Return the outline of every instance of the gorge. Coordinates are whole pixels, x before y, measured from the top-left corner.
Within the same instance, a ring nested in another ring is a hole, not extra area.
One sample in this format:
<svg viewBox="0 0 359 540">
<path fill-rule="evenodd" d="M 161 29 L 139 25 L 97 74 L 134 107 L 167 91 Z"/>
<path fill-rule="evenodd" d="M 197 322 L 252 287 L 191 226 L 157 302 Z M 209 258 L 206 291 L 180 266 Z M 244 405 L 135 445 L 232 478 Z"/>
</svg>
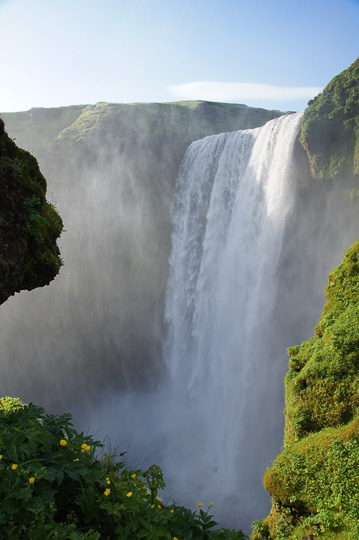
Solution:
<svg viewBox="0 0 359 540">
<path fill-rule="evenodd" d="M 284 398 L 283 377 L 287 370 L 286 348 L 311 336 L 324 302 L 324 289 L 329 271 L 340 262 L 345 250 L 358 236 L 357 197 L 349 197 L 357 178 L 347 163 L 340 169 L 340 155 L 331 164 L 337 174 L 328 180 L 311 170 L 325 161 L 309 159 L 298 139 L 301 114 L 283 116 L 278 112 L 252 110 L 208 103 L 123 106 L 107 104 L 1 115 L 12 138 L 35 154 L 48 181 L 48 189 L 66 224 L 60 245 L 65 267 L 50 288 L 17 295 L 1 307 L 2 378 L 0 392 L 38 403 L 55 412 L 70 409 L 79 425 L 125 446 L 130 460 L 160 462 L 169 481 L 167 495 L 189 504 L 215 502 L 216 519 L 248 530 L 251 521 L 269 513 L 270 499 L 262 487 L 262 476 L 282 447 Z M 175 185 L 175 178 L 184 152 L 190 141 L 212 135 L 189 146 Z M 234 133 L 211 135 L 225 130 Z M 341 134 L 338 123 L 333 131 Z"/>
</svg>

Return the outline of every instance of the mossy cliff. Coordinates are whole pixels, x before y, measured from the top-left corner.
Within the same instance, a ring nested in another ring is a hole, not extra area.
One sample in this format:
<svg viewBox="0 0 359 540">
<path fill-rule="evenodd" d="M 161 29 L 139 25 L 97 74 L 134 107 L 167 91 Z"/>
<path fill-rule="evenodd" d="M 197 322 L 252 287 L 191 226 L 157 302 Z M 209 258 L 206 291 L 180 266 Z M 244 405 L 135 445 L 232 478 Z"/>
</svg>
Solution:
<svg viewBox="0 0 359 540">
<path fill-rule="evenodd" d="M 309 102 L 309 106 L 305 111 L 303 119 L 300 140 L 307 152 L 313 176 L 317 178 L 333 179 L 344 174 L 349 177 L 359 175 L 359 57 L 349 68 L 333 78 L 323 91 L 313 101 Z"/>
<path fill-rule="evenodd" d="M 359 239 L 346 253 L 343 261 L 329 276 L 329 283 L 326 289 L 326 303 L 313 337 L 300 345 L 289 348 L 289 371 L 285 378 L 286 395 L 284 448 L 264 477 L 264 486 L 272 497 L 272 508 L 268 518 L 257 522 L 251 540 L 299 540 L 316 538 L 344 540 L 359 539 L 359 267 Z M 301 176 L 298 181 L 298 215 L 308 206 L 323 216 L 322 208 L 332 209 L 331 214 L 335 216 L 335 228 L 332 219 L 324 221 L 331 231 L 331 243 L 315 244 L 322 251 L 337 243 L 340 237 L 344 240 L 346 229 L 357 229 L 359 182 L 359 58 L 349 68 L 334 78 L 319 95 L 310 103 L 303 116 L 300 142 L 307 155 L 301 156 L 299 148 L 297 157 L 301 159 Z M 307 260 L 317 261 L 315 252 L 310 259 L 304 252 L 305 246 L 296 245 L 296 251 Z M 318 236 L 324 218 L 318 219 Z M 312 244 L 308 238 L 305 243 Z"/>
<path fill-rule="evenodd" d="M 8 137 L 4 129 L 4 123 L 0 118 L 0 304 L 4 302 L 8 297 L 23 289 L 31 290 L 37 287 L 47 285 L 56 276 L 62 263 L 56 241 L 63 228 L 62 220 L 52 205 L 46 201 L 46 182 L 39 169 L 36 159 L 29 153 L 17 147 L 14 141 Z"/>
<path fill-rule="evenodd" d="M 273 504 L 270 515 L 262 522 L 257 523 L 252 539 L 301 539 L 307 535 L 336 539 L 358 539 L 359 532 L 359 363 L 359 239 L 345 254 L 343 262 L 330 274 L 326 294 L 327 302 L 315 331 L 315 336 L 302 344 L 289 349 L 290 360 L 288 373 L 285 380 L 286 396 L 284 450 L 264 476 L 264 485 L 271 495 Z"/>
</svg>

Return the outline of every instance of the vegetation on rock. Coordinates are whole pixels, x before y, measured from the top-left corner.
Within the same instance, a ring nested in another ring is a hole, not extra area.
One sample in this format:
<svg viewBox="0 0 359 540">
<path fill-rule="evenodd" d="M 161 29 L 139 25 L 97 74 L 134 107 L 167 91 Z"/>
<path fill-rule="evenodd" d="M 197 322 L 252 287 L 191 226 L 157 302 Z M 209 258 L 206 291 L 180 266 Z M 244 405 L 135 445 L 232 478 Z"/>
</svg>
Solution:
<svg viewBox="0 0 359 540">
<path fill-rule="evenodd" d="M 309 103 L 309 107 L 304 111 L 300 140 L 307 152 L 314 178 L 334 179 L 338 174 L 353 175 L 359 175 L 359 57 L 349 68 L 333 78 L 323 91 Z"/>
<path fill-rule="evenodd" d="M 297 540 L 319 538 L 337 540 L 353 540 L 359 538 L 359 502 L 358 498 L 359 476 L 359 336 L 359 239 L 345 254 L 343 261 L 330 275 L 326 293 L 327 300 L 313 337 L 299 345 L 289 348 L 289 370 L 285 379 L 286 396 L 284 448 L 264 477 L 264 485 L 272 497 L 272 508 L 268 518 L 255 522 L 251 540 Z M 300 141 L 306 152 L 310 168 L 307 173 L 302 159 L 303 173 L 298 185 L 304 201 L 307 196 L 313 197 L 314 179 L 329 181 L 334 189 L 314 191 L 324 205 L 331 192 L 339 200 L 347 200 L 349 192 L 352 198 L 358 197 L 359 161 L 359 57 L 349 68 L 334 78 L 318 96 L 308 104 L 303 116 Z M 317 183 L 315 187 L 325 186 Z"/>
<path fill-rule="evenodd" d="M 165 505 L 158 497 L 158 490 L 165 486 L 161 468 L 153 464 L 147 471 L 126 468 L 122 453 L 115 457 L 114 452 L 98 454 L 103 445 L 89 436 L 76 432 L 71 423 L 71 417 L 68 413 L 58 416 L 45 413 L 43 409 L 32 404 L 24 405 L 19 399 L 1 398 L 0 403 L 0 520 L 0 538 L 78 540 L 86 538 L 92 540 L 128 539 L 141 538 L 145 540 L 240 540 L 246 538 L 242 532 L 225 529 L 212 530 L 216 524 L 209 512 L 202 509 L 202 503 L 198 503 L 198 512 L 173 504 Z"/>
<path fill-rule="evenodd" d="M 23 289 L 31 290 L 37 287 L 47 285 L 57 274 L 62 263 L 56 241 L 63 228 L 63 223 L 54 206 L 46 201 L 46 182 L 39 169 L 36 159 L 29 153 L 17 147 L 14 141 L 5 134 L 3 122 L 0 118 L 0 277 L 0 304 L 4 302 L 8 297 Z"/>
<path fill-rule="evenodd" d="M 265 475 L 264 484 L 272 497 L 273 505 L 270 515 L 263 521 L 257 523 L 251 539 L 300 539 L 306 535 L 335 539 L 357 539 L 359 535 L 359 391 L 359 239 L 345 254 L 343 262 L 330 274 L 326 294 L 327 300 L 313 338 L 288 350 L 290 356 L 289 371 L 286 377 L 285 443 L 283 451 Z"/>
</svg>

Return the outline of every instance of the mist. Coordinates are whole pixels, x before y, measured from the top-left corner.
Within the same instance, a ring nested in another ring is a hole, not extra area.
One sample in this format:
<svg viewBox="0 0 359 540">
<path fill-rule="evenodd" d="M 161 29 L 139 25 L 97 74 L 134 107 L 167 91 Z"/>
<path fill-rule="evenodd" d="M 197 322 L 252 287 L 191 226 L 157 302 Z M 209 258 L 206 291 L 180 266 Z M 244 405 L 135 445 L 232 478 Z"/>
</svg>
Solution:
<svg viewBox="0 0 359 540">
<path fill-rule="evenodd" d="M 194 143 L 181 161 L 190 142 L 212 133 L 256 126 L 274 117 L 273 113 L 249 126 L 249 112 L 244 108 L 235 127 L 226 116 L 219 128 L 218 113 L 208 105 L 199 113 L 184 117 L 174 108 L 154 107 L 147 117 L 144 110 L 100 104 L 95 107 L 29 111 L 26 115 L 3 115 L 9 134 L 35 154 L 48 183 L 48 199 L 56 205 L 66 226 L 59 245 L 65 265 L 51 286 L 11 297 L 1 308 L 2 377 L 1 393 L 37 403 L 53 413 L 72 412 L 77 427 L 126 450 L 128 462 L 146 467 L 156 462 L 163 467 L 168 486 L 162 498 L 187 505 L 214 503 L 215 518 L 224 526 L 250 528 L 250 521 L 266 516 L 271 502 L 262 485 L 263 474 L 281 449 L 283 437 L 284 379 L 287 368 L 286 348 L 311 337 L 325 301 L 324 289 L 329 271 L 340 262 L 345 250 L 357 237 L 357 219 L 348 194 L 337 187 L 311 182 L 306 157 L 294 135 L 285 159 L 280 151 L 275 167 L 285 166 L 282 186 L 268 188 L 265 180 L 249 205 L 246 193 L 236 191 L 241 169 L 261 178 L 272 165 L 271 157 L 260 162 L 261 173 L 255 174 L 248 147 L 236 147 L 237 139 L 250 146 L 259 135 L 220 135 Z M 190 251 L 192 239 L 184 237 L 184 251 L 176 251 L 176 233 L 193 219 L 193 225 L 203 224 Z M 270 211 L 261 207 L 270 190 L 279 228 L 271 229 Z M 202 185 L 200 214 L 193 213 L 193 196 Z M 180 226 L 180 206 L 188 196 L 188 219 Z M 216 178 L 223 182 L 224 190 L 212 191 Z M 258 154 L 273 156 L 276 150 L 268 146 Z M 192 176 L 192 192 L 180 187 Z M 223 196 L 222 206 L 209 205 Z M 238 312 L 237 296 L 245 297 Z M 249 235 L 243 242 L 241 228 Z M 210 228 L 209 208 L 214 212 Z"/>
</svg>

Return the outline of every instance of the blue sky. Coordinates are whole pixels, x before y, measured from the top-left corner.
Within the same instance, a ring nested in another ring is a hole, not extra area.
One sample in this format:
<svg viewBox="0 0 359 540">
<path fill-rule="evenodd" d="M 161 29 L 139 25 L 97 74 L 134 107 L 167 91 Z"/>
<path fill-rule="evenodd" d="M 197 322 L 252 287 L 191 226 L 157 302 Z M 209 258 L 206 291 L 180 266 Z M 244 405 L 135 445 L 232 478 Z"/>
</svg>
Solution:
<svg viewBox="0 0 359 540">
<path fill-rule="evenodd" d="M 285 110 L 303 110 L 309 99 L 315 95 L 337 74 L 348 67 L 359 55 L 359 0 L 56 0 L 0 0 L 1 43 L 0 62 L 0 112 L 27 110 L 32 107 L 54 107 L 76 104 L 91 104 L 99 101 L 122 102 L 161 102 L 191 99 L 243 103 L 252 106 Z"/>
</svg>

